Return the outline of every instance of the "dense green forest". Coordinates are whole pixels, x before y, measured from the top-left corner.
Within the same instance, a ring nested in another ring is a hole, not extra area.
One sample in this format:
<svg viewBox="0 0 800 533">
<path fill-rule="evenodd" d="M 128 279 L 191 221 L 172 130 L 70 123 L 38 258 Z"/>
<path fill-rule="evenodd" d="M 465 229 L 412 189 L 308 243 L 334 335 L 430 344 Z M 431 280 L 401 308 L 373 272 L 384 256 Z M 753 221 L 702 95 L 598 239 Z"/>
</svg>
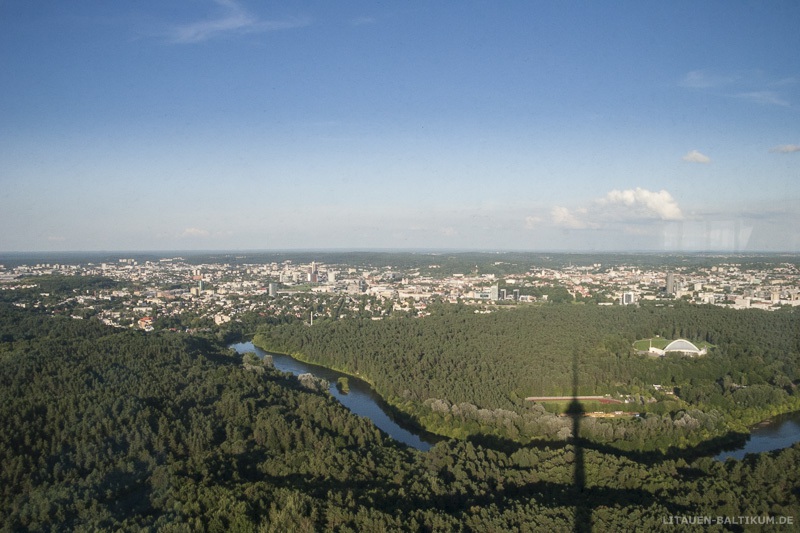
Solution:
<svg viewBox="0 0 800 533">
<path fill-rule="evenodd" d="M 481 444 L 468 440 L 443 441 L 425 454 L 394 443 L 364 419 L 352 415 L 326 393 L 305 389 L 298 380 L 249 358 L 237 356 L 211 340 L 174 333 L 162 334 L 110 329 L 98 323 L 49 316 L 0 304 L 0 415 L 4 430 L 0 435 L 0 524 L 3 531 L 35 530 L 296 531 L 497 531 L 675 529 L 664 522 L 675 516 L 751 516 L 800 517 L 800 446 L 723 463 L 706 458 L 689 461 L 652 454 L 618 453 L 576 437 L 559 445 L 539 447 L 509 443 Z M 582 420 L 571 420 L 576 431 Z"/>
<path fill-rule="evenodd" d="M 537 437 L 567 438 L 569 424 L 545 412 L 543 407 L 524 400 L 528 396 L 607 394 L 633 401 L 624 408 L 646 413 L 640 419 L 588 421 L 585 436 L 626 449 L 649 449 L 691 445 L 735 431 L 744 432 L 747 426 L 781 412 L 800 409 L 800 312 L 737 311 L 711 306 L 677 305 L 670 307 L 604 307 L 585 305 L 549 305 L 502 309 L 490 315 L 476 314 L 468 306 L 438 306 L 432 316 L 422 319 L 317 321 L 312 328 L 300 323 L 263 326 L 253 342 L 267 351 L 284 352 L 370 380 L 386 400 L 430 431 L 457 437 L 482 433 L 527 442 Z M 661 358 L 638 355 L 633 349 L 634 340 L 656 336 L 709 342 L 715 346 L 707 356 L 692 358 L 674 354 Z M 676 396 L 655 392 L 654 383 L 676 391 Z"/>
</svg>

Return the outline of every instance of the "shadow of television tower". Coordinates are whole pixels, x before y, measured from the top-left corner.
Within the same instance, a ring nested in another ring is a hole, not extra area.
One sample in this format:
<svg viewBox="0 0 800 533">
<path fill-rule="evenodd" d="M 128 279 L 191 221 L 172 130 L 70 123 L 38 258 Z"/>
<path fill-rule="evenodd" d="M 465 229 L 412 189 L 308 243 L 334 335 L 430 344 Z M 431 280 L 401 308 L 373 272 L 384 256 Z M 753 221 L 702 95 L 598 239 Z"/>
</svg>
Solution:
<svg viewBox="0 0 800 533">
<path fill-rule="evenodd" d="M 589 496 L 586 492 L 585 465 L 584 460 L 584 447 L 580 433 L 580 426 L 585 413 L 585 409 L 578 399 L 578 374 L 579 358 L 577 350 L 573 357 L 573 396 L 566 413 L 572 420 L 572 442 L 574 449 L 575 464 L 574 473 L 574 481 L 571 493 L 575 503 L 575 515 L 574 532 L 579 533 L 592 532 L 592 515 Z"/>
</svg>

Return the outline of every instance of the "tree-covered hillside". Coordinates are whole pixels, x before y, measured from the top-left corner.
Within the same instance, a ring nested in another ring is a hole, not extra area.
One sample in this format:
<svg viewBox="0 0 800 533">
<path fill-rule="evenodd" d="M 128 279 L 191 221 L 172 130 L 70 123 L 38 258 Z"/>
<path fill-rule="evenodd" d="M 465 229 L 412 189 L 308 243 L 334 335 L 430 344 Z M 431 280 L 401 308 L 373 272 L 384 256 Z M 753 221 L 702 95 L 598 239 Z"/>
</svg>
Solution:
<svg viewBox="0 0 800 533">
<path fill-rule="evenodd" d="M 800 312 L 735 311 L 716 307 L 679 305 L 672 307 L 606 307 L 579 305 L 528 306 L 484 315 L 462 306 L 441 306 L 435 315 L 419 320 L 407 319 L 376 321 L 317 321 L 312 328 L 300 323 L 262 327 L 254 342 L 264 349 L 295 354 L 301 358 L 361 376 L 371 381 L 386 399 L 430 429 L 448 434 L 492 433 L 517 440 L 557 434 L 564 425 L 541 420 L 541 411 L 523 399 L 529 396 L 570 395 L 609 395 L 634 400 L 630 408 L 664 418 L 657 426 L 670 426 L 668 431 L 649 429 L 639 420 L 601 422 L 595 435 L 593 421 L 590 435 L 604 441 L 619 441 L 623 447 L 642 446 L 644 441 L 659 440 L 659 447 L 692 443 L 744 427 L 782 411 L 800 408 L 797 384 L 800 379 Z M 693 358 L 676 355 L 659 358 L 638 355 L 633 348 L 634 340 L 657 335 L 709 342 L 716 346 L 708 356 Z M 675 424 L 690 408 L 700 420 L 698 427 Z M 676 390 L 677 397 L 656 393 L 653 384 Z"/>
<path fill-rule="evenodd" d="M 170 333 L 156 334 L 111 329 L 94 322 L 52 317 L 0 305 L 0 465 L 0 531 L 25 531 L 592 531 L 663 529 L 665 520 L 678 515 L 800 517 L 800 446 L 722 464 L 706 457 L 695 461 L 634 453 L 619 454 L 577 438 L 566 444 L 541 448 L 507 443 L 493 448 L 467 441 L 444 441 L 425 454 L 404 448 L 382 434 L 366 420 L 352 415 L 325 393 L 304 389 L 296 379 L 237 355 L 205 339 Z"/>
</svg>

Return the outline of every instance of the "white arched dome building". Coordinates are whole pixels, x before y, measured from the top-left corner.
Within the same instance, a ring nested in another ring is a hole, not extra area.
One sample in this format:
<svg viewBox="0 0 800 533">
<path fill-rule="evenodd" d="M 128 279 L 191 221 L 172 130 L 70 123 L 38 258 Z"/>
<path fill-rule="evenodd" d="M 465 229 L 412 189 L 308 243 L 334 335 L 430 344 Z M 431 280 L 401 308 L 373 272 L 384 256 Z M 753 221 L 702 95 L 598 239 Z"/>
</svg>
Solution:
<svg viewBox="0 0 800 533">
<path fill-rule="evenodd" d="M 707 349 L 700 349 L 690 341 L 683 339 L 677 339 L 668 344 L 663 350 L 658 349 L 651 346 L 649 350 L 650 353 L 662 356 L 666 355 L 666 353 L 674 352 L 678 352 L 693 356 L 699 356 L 707 354 Z"/>
</svg>

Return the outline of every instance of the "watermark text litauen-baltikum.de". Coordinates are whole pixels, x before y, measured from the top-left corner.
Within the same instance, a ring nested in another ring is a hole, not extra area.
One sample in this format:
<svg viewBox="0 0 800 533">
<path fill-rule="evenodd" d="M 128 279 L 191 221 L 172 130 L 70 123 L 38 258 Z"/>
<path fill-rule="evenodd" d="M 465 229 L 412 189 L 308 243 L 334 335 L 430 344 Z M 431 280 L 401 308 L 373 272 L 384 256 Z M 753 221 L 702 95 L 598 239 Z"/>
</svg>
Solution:
<svg viewBox="0 0 800 533">
<path fill-rule="evenodd" d="M 675 515 L 662 517 L 662 523 L 669 525 L 776 525 L 791 525 L 795 524 L 795 520 L 793 516 L 722 516 L 700 515 Z"/>
</svg>

